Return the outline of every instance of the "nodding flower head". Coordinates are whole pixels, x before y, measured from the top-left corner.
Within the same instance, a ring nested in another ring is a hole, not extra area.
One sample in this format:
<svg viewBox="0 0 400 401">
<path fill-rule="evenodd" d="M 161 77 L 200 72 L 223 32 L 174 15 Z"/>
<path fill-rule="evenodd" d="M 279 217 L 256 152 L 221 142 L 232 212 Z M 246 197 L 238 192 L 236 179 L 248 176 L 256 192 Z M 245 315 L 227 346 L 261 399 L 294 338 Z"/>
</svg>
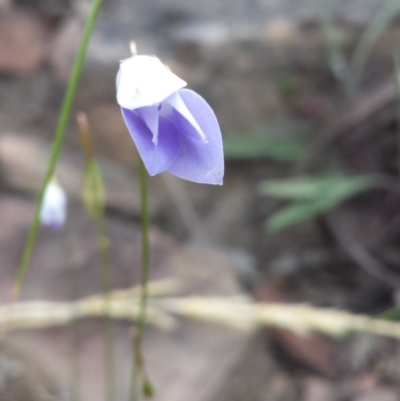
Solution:
<svg viewBox="0 0 400 401">
<path fill-rule="evenodd" d="M 211 184 L 222 184 L 224 172 L 223 150 L 221 132 L 214 112 L 204 99 L 193 91 L 184 88 L 187 83 L 174 74 L 156 57 L 140 55 L 135 55 L 121 63 L 117 78 L 117 100 L 121 108 L 123 117 L 133 140 L 148 172 L 152 176 L 167 171 L 183 179 L 200 183 Z"/>
<path fill-rule="evenodd" d="M 43 202 L 42 207 L 40 213 L 40 221 L 42 225 L 48 227 L 52 229 L 59 229 L 63 227 L 65 223 L 67 215 L 67 197 L 62 187 L 54 180 L 47 185 L 45 190 Z"/>
</svg>

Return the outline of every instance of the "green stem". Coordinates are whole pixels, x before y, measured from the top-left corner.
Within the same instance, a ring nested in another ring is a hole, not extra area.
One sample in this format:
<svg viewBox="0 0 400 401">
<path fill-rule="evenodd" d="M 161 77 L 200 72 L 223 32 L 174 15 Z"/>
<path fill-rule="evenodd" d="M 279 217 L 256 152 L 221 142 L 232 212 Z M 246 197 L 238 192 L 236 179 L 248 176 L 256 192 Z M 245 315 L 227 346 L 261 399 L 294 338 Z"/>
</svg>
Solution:
<svg viewBox="0 0 400 401">
<path fill-rule="evenodd" d="M 400 56 L 397 52 L 393 54 L 394 68 L 395 83 L 397 98 L 397 142 L 398 150 L 397 148 L 398 156 L 398 173 L 400 177 Z"/>
<path fill-rule="evenodd" d="M 138 375 L 141 374 L 143 381 L 143 393 L 148 396 L 152 394 L 152 385 L 147 376 L 142 353 L 142 341 L 146 320 L 146 312 L 148 296 L 148 285 L 150 266 L 149 228 L 148 196 L 147 191 L 147 172 L 142 160 L 140 160 L 139 168 L 141 200 L 141 217 L 142 251 L 141 291 L 140 307 L 136 332 L 133 341 L 133 359 L 132 390 L 131 399 L 135 400 L 139 397 L 136 393 L 138 379 Z"/>
<path fill-rule="evenodd" d="M 72 107 L 85 59 L 87 49 L 103 0 L 93 0 L 90 13 L 85 24 L 83 35 L 70 78 L 63 102 L 51 151 L 50 158 L 45 176 L 40 191 L 35 210 L 34 216 L 18 270 L 12 296 L 14 301 L 18 296 L 31 256 L 39 227 L 39 217 L 44 197 L 44 192 L 54 173 L 57 162 L 61 149 Z"/>
<path fill-rule="evenodd" d="M 139 365 L 137 357 L 137 351 L 136 334 L 134 330 L 132 330 L 132 369 L 131 376 L 130 397 L 130 401 L 139 401 L 139 393 L 138 389 L 139 379 L 138 365 Z"/>
<path fill-rule="evenodd" d="M 104 345 L 105 359 L 105 376 L 107 400 L 112 401 L 116 400 L 115 372 L 114 355 L 114 340 L 113 325 L 109 310 L 110 292 L 111 287 L 110 278 L 109 240 L 106 233 L 105 220 L 104 214 L 101 214 L 98 218 L 96 222 L 100 253 L 101 265 L 101 281 L 102 291 L 105 302 L 104 312 L 105 316 L 104 323 L 104 335 L 105 341 Z"/>
<path fill-rule="evenodd" d="M 79 323 L 72 321 L 69 326 L 70 332 L 70 385 L 72 393 L 71 399 L 74 401 L 81 401 L 81 373 L 79 360 L 80 350 L 80 346 Z M 73 259 L 73 253 L 71 240 L 69 231 L 68 230 L 68 223 L 64 228 L 63 244 L 64 252 L 64 257 L 66 268 L 66 275 L 70 276 L 69 289 L 71 302 L 74 302 L 78 296 L 78 285 L 76 275 L 76 271 L 77 267 L 75 262 Z M 75 310 L 75 314 L 80 311 Z"/>
<path fill-rule="evenodd" d="M 137 342 L 141 343 L 145 325 L 148 294 L 149 265 L 150 261 L 149 238 L 149 218 L 148 207 L 147 184 L 147 173 L 143 161 L 140 159 L 140 180 L 141 202 L 141 212 L 142 256 L 141 288 L 141 295 L 140 312 L 138 320 L 137 333 Z"/>
</svg>

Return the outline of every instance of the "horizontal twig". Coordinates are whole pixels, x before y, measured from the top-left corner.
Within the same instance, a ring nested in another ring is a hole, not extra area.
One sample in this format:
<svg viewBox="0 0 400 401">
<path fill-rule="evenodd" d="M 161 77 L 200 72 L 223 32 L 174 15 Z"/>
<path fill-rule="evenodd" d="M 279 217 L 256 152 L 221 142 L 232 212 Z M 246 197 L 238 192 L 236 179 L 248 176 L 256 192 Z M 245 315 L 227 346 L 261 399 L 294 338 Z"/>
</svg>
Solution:
<svg viewBox="0 0 400 401">
<path fill-rule="evenodd" d="M 271 304 L 263 303 L 256 303 L 246 297 L 170 297 L 150 298 L 147 322 L 163 329 L 170 329 L 176 326 L 174 316 L 179 316 L 202 321 L 223 324 L 243 330 L 252 330 L 261 325 L 278 327 L 291 330 L 299 334 L 306 335 L 312 332 L 319 332 L 334 337 L 340 337 L 353 332 L 366 332 L 393 338 L 400 339 L 400 323 L 393 322 L 326 308 L 318 308 L 302 304 L 292 305 L 275 303 Z M 77 320 L 107 316 L 117 320 L 136 320 L 139 310 L 139 298 L 132 295 L 132 290 L 112 292 L 108 301 L 102 295 L 94 296 L 74 302 L 46 302 L 42 301 L 22 302 L 11 305 L 0 305 L 0 326 L 3 330 L 40 328 L 64 325 Z"/>
</svg>

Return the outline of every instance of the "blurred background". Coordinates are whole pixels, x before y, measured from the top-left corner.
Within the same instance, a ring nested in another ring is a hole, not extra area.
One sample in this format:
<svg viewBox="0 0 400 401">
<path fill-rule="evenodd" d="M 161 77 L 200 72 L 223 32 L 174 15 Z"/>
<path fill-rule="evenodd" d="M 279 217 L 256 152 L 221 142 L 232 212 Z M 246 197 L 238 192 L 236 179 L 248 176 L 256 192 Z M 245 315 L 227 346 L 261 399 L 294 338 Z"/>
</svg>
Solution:
<svg viewBox="0 0 400 401">
<path fill-rule="evenodd" d="M 107 195 L 107 222 L 113 288 L 126 288 L 140 280 L 140 197 L 137 171 L 138 157 L 115 102 L 115 79 L 119 60 L 129 57 L 129 41 L 135 40 L 140 54 L 155 54 L 210 103 L 220 122 L 225 145 L 226 173 L 223 187 L 195 185 L 164 174 L 149 180 L 151 221 L 152 279 L 178 277 L 186 283 L 184 294 L 217 295 L 249 295 L 258 301 L 299 302 L 377 316 L 400 302 L 400 99 L 400 19 L 400 0 L 105 0 L 91 43 L 73 112 L 86 112 Z M 229 401 L 395 401 L 400 399 L 400 343 L 363 333 L 336 340 L 318 335 L 303 338 L 281 328 L 246 332 L 219 325 L 182 320 L 172 333 L 151 327 L 146 333 L 145 353 L 150 375 L 157 389 L 155 400 Z M 33 214 L 35 198 L 47 164 L 61 103 L 90 5 L 89 0 L 0 0 L 0 300 L 8 300 Z M 104 395 L 103 338 L 101 322 L 89 320 L 73 326 L 12 332 L 0 341 L 0 401 L 102 400 Z M 66 301 L 101 292 L 96 227 L 83 210 L 81 196 L 85 163 L 75 116 L 70 122 L 56 177 L 69 195 L 68 224 L 60 233 L 41 228 L 20 299 Z M 117 400 L 128 400 L 131 356 L 130 323 L 115 323 L 115 359 Z M 80 368 L 80 386 L 71 379 L 70 360 Z M 77 353 L 71 349 L 71 336 L 76 339 Z"/>
</svg>

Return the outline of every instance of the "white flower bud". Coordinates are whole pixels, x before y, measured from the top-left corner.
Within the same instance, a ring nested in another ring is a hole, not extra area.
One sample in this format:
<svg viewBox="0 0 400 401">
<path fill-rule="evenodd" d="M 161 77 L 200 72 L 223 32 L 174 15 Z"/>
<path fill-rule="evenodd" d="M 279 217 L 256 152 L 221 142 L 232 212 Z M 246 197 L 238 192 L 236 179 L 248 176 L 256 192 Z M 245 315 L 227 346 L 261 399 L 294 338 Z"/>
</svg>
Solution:
<svg viewBox="0 0 400 401">
<path fill-rule="evenodd" d="M 65 223 L 67 214 L 67 197 L 62 187 L 53 181 L 48 184 L 45 191 L 42 207 L 40 214 L 40 221 L 42 225 L 55 229 L 59 229 L 63 227 Z"/>
<path fill-rule="evenodd" d="M 157 105 L 175 92 L 187 85 L 185 81 L 181 79 L 173 73 L 156 57 L 141 55 L 137 55 L 125 60 L 121 63 L 117 77 L 117 100 L 120 106 L 127 109 L 132 110 L 143 107 Z"/>
</svg>

